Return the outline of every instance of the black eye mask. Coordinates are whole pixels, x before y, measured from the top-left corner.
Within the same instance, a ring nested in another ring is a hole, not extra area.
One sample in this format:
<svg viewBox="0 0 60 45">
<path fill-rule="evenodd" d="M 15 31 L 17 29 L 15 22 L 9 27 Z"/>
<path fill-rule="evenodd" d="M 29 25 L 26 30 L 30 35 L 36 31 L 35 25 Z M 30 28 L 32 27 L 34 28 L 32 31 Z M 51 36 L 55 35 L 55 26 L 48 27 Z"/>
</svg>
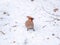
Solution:
<svg viewBox="0 0 60 45">
<path fill-rule="evenodd" d="M 35 18 L 27 18 L 33 20 Z"/>
<path fill-rule="evenodd" d="M 34 18 L 31 18 L 31 20 L 34 20 Z"/>
</svg>

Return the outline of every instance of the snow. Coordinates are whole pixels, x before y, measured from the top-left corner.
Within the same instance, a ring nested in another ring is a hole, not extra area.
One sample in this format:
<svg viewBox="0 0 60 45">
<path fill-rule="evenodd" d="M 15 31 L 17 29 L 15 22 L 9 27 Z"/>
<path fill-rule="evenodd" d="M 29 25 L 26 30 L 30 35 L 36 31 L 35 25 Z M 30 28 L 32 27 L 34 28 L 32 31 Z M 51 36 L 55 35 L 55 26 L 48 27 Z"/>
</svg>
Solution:
<svg viewBox="0 0 60 45">
<path fill-rule="evenodd" d="M 0 0 L 0 45 L 60 45 L 60 0 L 36 0 L 30 1 L 32 0 Z M 27 16 L 32 16 L 34 19 L 34 25 L 35 31 L 29 30 L 28 32 L 25 26 L 25 21 L 27 20 Z M 55 7 L 56 8 L 59 9 L 55 11 L 57 12 L 54 12 Z"/>
</svg>

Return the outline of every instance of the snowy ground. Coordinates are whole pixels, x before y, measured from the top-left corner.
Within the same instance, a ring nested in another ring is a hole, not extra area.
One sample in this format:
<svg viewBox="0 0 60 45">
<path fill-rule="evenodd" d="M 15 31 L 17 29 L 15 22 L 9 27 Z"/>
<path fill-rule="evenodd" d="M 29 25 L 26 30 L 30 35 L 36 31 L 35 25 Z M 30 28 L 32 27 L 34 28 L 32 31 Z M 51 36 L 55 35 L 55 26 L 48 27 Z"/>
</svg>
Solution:
<svg viewBox="0 0 60 45">
<path fill-rule="evenodd" d="M 60 45 L 60 0 L 0 0 L 0 45 Z M 34 22 L 35 26 L 34 24 L 35 31 L 29 30 L 31 31 L 27 31 L 25 25 L 24 24 L 27 19 L 26 16 L 30 16 L 34 17 Z"/>
</svg>

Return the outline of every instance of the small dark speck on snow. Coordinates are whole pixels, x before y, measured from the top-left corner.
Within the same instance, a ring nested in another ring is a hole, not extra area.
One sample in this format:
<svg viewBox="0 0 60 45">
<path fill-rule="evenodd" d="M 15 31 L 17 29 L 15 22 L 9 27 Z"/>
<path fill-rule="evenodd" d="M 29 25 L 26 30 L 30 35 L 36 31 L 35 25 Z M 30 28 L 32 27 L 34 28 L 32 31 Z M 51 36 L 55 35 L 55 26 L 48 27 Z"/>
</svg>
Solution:
<svg viewBox="0 0 60 45">
<path fill-rule="evenodd" d="M 13 27 L 17 27 L 17 25 L 13 25 L 15 26 L 11 26 Z"/>
<path fill-rule="evenodd" d="M 49 39 L 49 37 L 46 38 Z"/>
<path fill-rule="evenodd" d="M 30 0 L 33 1 L 35 0 Z"/>
<path fill-rule="evenodd" d="M 3 12 L 3 14 L 7 14 L 8 17 L 10 15 L 6 12 Z"/>
<path fill-rule="evenodd" d="M 28 39 L 25 39 L 24 44 L 26 45 L 28 43 L 27 40 Z"/>
<path fill-rule="evenodd" d="M 52 10 L 54 11 L 55 12 L 56 12 L 60 9 L 56 8 Z"/>
<path fill-rule="evenodd" d="M 52 34 L 52 36 L 55 36 L 55 34 Z"/>
<path fill-rule="evenodd" d="M 3 14 L 6 14 L 6 12 L 3 12 Z"/>
<path fill-rule="evenodd" d="M 60 39 L 60 37 L 55 37 L 58 39 Z"/>
<path fill-rule="evenodd" d="M 5 19 L 1 17 L 0 17 L 0 19 Z"/>
<path fill-rule="evenodd" d="M 4 36 L 6 34 L 2 31 L 0 31 Z"/>
<path fill-rule="evenodd" d="M 13 41 L 13 43 L 16 43 L 16 41 Z"/>
</svg>

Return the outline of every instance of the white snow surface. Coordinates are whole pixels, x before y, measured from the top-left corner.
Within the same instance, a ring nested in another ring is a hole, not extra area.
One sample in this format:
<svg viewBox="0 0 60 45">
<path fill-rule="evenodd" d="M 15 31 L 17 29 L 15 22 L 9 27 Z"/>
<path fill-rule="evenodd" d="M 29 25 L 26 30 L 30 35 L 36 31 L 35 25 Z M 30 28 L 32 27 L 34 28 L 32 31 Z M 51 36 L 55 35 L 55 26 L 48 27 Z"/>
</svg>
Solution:
<svg viewBox="0 0 60 45">
<path fill-rule="evenodd" d="M 30 0 L 0 0 L 0 45 L 60 45 L 60 0 L 32 0 L 34 1 Z M 31 30 L 27 31 L 26 27 L 25 26 L 25 21 L 27 20 L 27 16 L 32 16 L 34 19 L 34 27 L 35 31 Z M 57 8 L 59 9 L 55 12 L 52 10 L 54 9 Z"/>
</svg>

